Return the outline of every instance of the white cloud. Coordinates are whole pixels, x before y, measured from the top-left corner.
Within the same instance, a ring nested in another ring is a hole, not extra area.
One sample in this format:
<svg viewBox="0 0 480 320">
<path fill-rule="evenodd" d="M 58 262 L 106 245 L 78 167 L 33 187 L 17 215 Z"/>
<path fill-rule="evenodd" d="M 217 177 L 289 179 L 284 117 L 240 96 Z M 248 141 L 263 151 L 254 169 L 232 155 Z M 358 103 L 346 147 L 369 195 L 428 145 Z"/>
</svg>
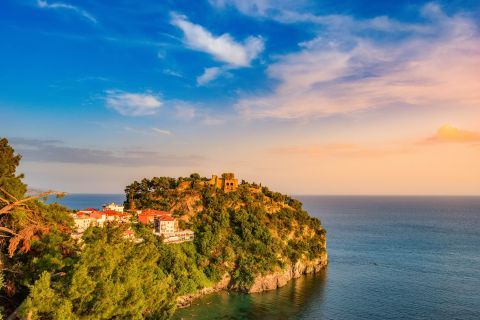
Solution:
<svg viewBox="0 0 480 320">
<path fill-rule="evenodd" d="M 236 105 L 237 110 L 246 118 L 282 118 L 287 119 L 319 117 L 335 114 L 349 113 L 374 108 L 411 105 L 416 106 L 439 106 L 464 107 L 480 105 L 480 79 L 477 74 L 480 69 L 480 37 L 475 21 L 464 15 L 447 16 L 438 6 L 430 4 L 422 10 L 422 14 L 427 21 L 423 26 L 408 27 L 389 19 L 371 20 L 391 31 L 391 38 L 382 37 L 380 40 L 369 33 L 356 33 L 359 27 L 368 28 L 368 23 L 351 19 L 347 25 L 338 24 L 322 31 L 311 41 L 303 43 L 299 52 L 282 56 L 268 68 L 268 76 L 279 83 L 272 92 L 261 95 L 243 97 Z M 396 32 L 401 33 L 401 38 Z"/>
<path fill-rule="evenodd" d="M 46 2 L 48 1 L 41 0 L 37 0 L 37 6 L 41 8 L 48 9 L 53 9 L 68 10 L 76 13 L 93 23 L 97 23 L 97 19 L 91 14 L 87 11 L 83 9 L 76 6 L 64 3 L 57 2 L 51 3 Z"/>
<path fill-rule="evenodd" d="M 125 129 L 123 130 L 130 132 L 147 136 L 167 135 L 172 135 L 172 131 L 154 127 L 152 128 L 136 128 L 128 126 L 127 126 L 123 128 Z"/>
<path fill-rule="evenodd" d="M 209 68 L 205 68 L 203 74 L 197 77 L 197 85 L 199 86 L 203 86 L 219 77 L 222 73 L 223 72 L 222 68 L 216 67 L 213 67 Z"/>
<path fill-rule="evenodd" d="M 180 78 L 184 78 L 184 77 L 181 73 L 171 69 L 166 68 L 162 70 L 164 71 L 162 72 L 166 75 L 167 75 Z"/>
<path fill-rule="evenodd" d="M 139 116 L 150 115 L 155 114 L 162 105 L 163 104 L 159 97 L 148 93 L 131 93 L 113 90 L 106 91 L 106 95 L 105 99 L 107 107 L 113 109 L 119 113 L 123 115 L 130 116 Z"/>
<path fill-rule="evenodd" d="M 271 15 L 279 12 L 280 11 L 295 10 L 305 6 L 308 2 L 305 0 L 209 0 L 210 4 L 218 8 L 224 8 L 228 6 L 235 7 L 236 9 L 244 14 L 252 16 L 259 16 L 263 17 Z"/>
<path fill-rule="evenodd" d="M 172 135 L 172 132 L 168 130 L 157 128 L 153 127 L 155 128 L 152 128 L 152 131 L 158 134 L 165 135 Z"/>
<path fill-rule="evenodd" d="M 251 36 L 247 38 L 241 43 L 237 42 L 227 33 L 217 36 L 213 35 L 212 33 L 201 26 L 190 22 L 185 16 L 172 13 L 171 23 L 182 30 L 184 34 L 184 41 L 186 45 L 192 49 L 210 54 L 217 60 L 228 64 L 235 67 L 245 67 L 250 65 L 251 61 L 257 57 L 264 49 L 264 42 L 262 38 Z"/>
<path fill-rule="evenodd" d="M 385 16 L 379 16 L 371 19 L 357 20 L 351 16 L 339 14 L 323 15 L 316 15 L 311 12 L 311 2 L 307 0 L 209 0 L 210 4 L 215 7 L 221 9 L 228 7 L 232 7 L 246 15 L 263 19 L 271 19 L 283 23 L 309 23 L 321 25 L 331 30 L 334 28 L 354 28 L 358 31 L 362 30 L 371 29 L 385 32 L 408 31 L 412 31 L 425 32 L 429 30 L 426 27 L 418 24 L 407 23 L 403 23 L 391 19 Z M 431 4 L 429 10 L 432 11 L 438 6 Z"/>
</svg>

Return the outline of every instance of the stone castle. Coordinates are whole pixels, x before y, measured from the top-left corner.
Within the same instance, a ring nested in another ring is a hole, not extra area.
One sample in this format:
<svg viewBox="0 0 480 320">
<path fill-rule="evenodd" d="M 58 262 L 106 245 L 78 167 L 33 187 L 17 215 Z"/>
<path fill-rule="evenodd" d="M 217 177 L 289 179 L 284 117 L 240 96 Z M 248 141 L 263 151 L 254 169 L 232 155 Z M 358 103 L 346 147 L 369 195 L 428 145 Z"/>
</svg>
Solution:
<svg viewBox="0 0 480 320">
<path fill-rule="evenodd" d="M 220 178 L 216 175 L 212 175 L 212 177 L 209 181 L 209 184 L 215 186 L 220 189 L 221 189 L 225 192 L 229 192 L 237 190 L 238 186 L 238 179 L 235 178 L 234 173 L 223 173 Z"/>
</svg>

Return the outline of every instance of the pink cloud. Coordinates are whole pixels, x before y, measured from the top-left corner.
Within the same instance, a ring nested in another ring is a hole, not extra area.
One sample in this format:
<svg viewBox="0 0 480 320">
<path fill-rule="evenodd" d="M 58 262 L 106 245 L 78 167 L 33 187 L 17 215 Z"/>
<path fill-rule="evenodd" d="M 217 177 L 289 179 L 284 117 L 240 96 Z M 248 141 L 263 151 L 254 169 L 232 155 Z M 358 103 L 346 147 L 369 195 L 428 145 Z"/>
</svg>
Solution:
<svg viewBox="0 0 480 320">
<path fill-rule="evenodd" d="M 381 42 L 365 35 L 357 35 L 350 29 L 342 33 L 336 30 L 327 35 L 320 34 L 314 39 L 301 45 L 302 51 L 278 57 L 277 62 L 268 67 L 268 76 L 280 83 L 272 92 L 262 95 L 244 95 L 236 105 L 237 111 L 246 118 L 268 118 L 291 119 L 322 117 L 337 114 L 350 113 L 373 108 L 408 105 L 421 107 L 428 106 L 457 107 L 478 107 L 480 103 L 480 78 L 477 73 L 480 68 L 480 36 L 474 21 L 467 16 L 459 14 L 454 16 L 446 16 L 437 5 L 428 5 L 421 12 L 429 22 L 422 32 L 412 32 L 401 40 Z M 348 28 L 354 29 L 356 23 L 349 23 Z"/>
</svg>

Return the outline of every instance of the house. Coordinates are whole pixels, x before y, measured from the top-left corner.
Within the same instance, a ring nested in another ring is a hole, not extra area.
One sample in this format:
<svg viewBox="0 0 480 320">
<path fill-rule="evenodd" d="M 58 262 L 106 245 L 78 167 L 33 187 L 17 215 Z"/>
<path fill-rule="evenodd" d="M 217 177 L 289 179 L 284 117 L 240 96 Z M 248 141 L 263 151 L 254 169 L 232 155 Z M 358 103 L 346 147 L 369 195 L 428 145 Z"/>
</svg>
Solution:
<svg viewBox="0 0 480 320">
<path fill-rule="evenodd" d="M 104 205 L 103 206 L 103 211 L 108 210 L 110 210 L 118 212 L 124 212 L 124 206 L 122 205 L 117 205 L 116 203 L 112 202 L 112 203 Z"/>
<path fill-rule="evenodd" d="M 187 241 L 192 241 L 194 238 L 194 232 L 191 230 L 180 230 L 178 225 L 178 221 L 172 217 L 167 215 L 159 215 L 161 216 L 156 216 L 154 220 L 155 228 L 154 234 L 158 236 L 163 236 L 163 243 L 179 243 Z"/>
<path fill-rule="evenodd" d="M 158 234 L 161 235 L 169 235 L 175 233 L 178 229 L 178 221 L 170 216 L 164 215 L 159 215 L 154 218 L 155 229 Z"/>
<path fill-rule="evenodd" d="M 151 209 L 144 209 L 146 210 L 141 210 L 139 214 L 137 216 L 138 221 L 146 225 L 149 225 L 154 223 L 155 217 L 164 216 L 171 216 L 171 213 L 169 212 Z"/>
<path fill-rule="evenodd" d="M 92 213 L 97 211 L 97 209 L 93 208 L 88 208 L 81 210 L 77 211 L 77 215 L 86 215 L 84 214 L 88 215 Z"/>
<path fill-rule="evenodd" d="M 106 216 L 106 221 L 107 221 L 128 222 L 130 219 L 130 214 L 122 212 L 120 212 L 112 210 L 104 210 L 100 212 Z"/>
<path fill-rule="evenodd" d="M 90 218 L 94 219 L 96 225 L 100 226 L 101 227 L 103 226 L 107 219 L 107 217 L 105 213 L 97 211 L 90 213 Z"/>
<path fill-rule="evenodd" d="M 85 231 L 91 225 L 92 225 L 93 220 L 90 216 L 86 215 L 78 215 L 74 214 L 73 218 L 75 226 L 77 232 L 81 233 Z"/>
<path fill-rule="evenodd" d="M 194 232 L 191 230 L 181 230 L 183 231 L 178 231 L 168 237 L 164 237 L 164 243 L 179 243 L 187 241 L 193 241 L 194 237 Z"/>
</svg>

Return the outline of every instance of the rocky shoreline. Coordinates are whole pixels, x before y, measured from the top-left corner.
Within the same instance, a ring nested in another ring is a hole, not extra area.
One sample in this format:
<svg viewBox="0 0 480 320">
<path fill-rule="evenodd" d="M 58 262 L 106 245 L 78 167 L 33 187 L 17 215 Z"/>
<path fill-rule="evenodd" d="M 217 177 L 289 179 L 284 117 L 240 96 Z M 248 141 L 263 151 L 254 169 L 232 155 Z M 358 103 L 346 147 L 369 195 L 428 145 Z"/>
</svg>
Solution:
<svg viewBox="0 0 480 320">
<path fill-rule="evenodd" d="M 314 260 L 300 261 L 280 271 L 278 271 L 262 276 L 258 276 L 254 281 L 251 287 L 245 292 L 252 293 L 257 293 L 276 289 L 284 286 L 291 280 L 299 277 L 303 275 L 320 271 L 326 267 L 328 263 L 328 257 L 326 253 L 323 256 Z M 181 296 L 177 298 L 177 307 L 181 308 L 188 307 L 196 299 L 205 295 L 213 293 L 222 290 L 238 291 L 239 289 L 234 286 L 232 286 L 230 277 L 227 273 L 215 286 L 202 289 L 192 294 Z"/>
</svg>

